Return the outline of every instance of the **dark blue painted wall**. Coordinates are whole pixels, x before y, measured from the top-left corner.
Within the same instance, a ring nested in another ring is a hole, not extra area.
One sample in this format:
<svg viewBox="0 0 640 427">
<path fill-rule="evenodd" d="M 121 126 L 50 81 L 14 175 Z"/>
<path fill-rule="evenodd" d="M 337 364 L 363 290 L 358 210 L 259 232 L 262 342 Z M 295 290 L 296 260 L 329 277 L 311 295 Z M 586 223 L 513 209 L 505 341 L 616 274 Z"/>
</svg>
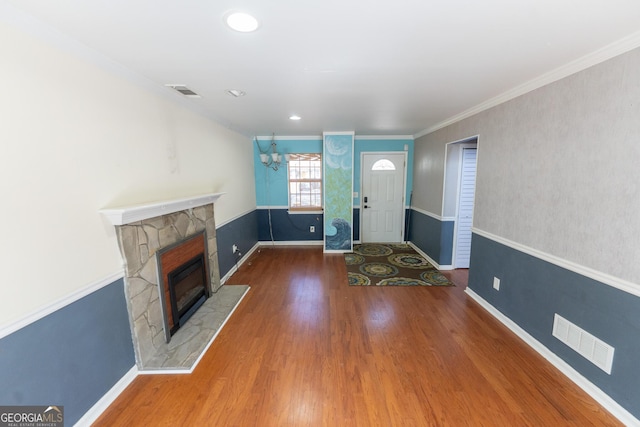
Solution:
<svg viewBox="0 0 640 427">
<path fill-rule="evenodd" d="M 289 214 L 287 208 L 284 209 L 271 209 L 271 222 L 274 241 L 310 241 L 315 240 L 322 241 L 324 233 L 323 228 L 323 214 Z M 258 217 L 258 240 L 263 241 L 271 241 L 269 221 L 269 209 L 258 209 L 257 213 Z M 315 227 L 315 232 L 311 233 L 309 230 L 310 225 Z"/>
<path fill-rule="evenodd" d="M 412 209 L 410 212 L 408 235 L 408 239 L 420 249 L 440 265 L 450 265 L 452 261 L 453 238 L 454 232 L 454 221 L 441 221 L 418 211 Z"/>
<path fill-rule="evenodd" d="M 620 290 L 506 246 L 473 233 L 469 282 L 468 286 L 475 292 L 614 399 L 636 417 L 640 419 L 640 370 L 637 365 L 640 352 L 640 298 Z M 616 348 L 611 375 L 607 374 L 554 337 L 552 331 L 554 312 Z M 500 291 L 496 291 L 492 287 L 494 276 L 501 279 Z"/>
<path fill-rule="evenodd" d="M 244 256 L 254 247 L 258 240 L 258 212 L 255 210 L 222 226 L 216 230 L 216 236 L 218 251 L 218 260 L 221 278 L 225 275 L 234 267 L 236 262 L 240 260 L 240 256 L 233 253 L 232 248 L 235 243 L 238 247 L 240 253 Z"/>
<path fill-rule="evenodd" d="M 360 240 L 360 208 L 353 208 L 353 217 L 352 221 L 353 229 L 353 235 L 352 237 L 354 242 Z"/>
<path fill-rule="evenodd" d="M 0 404 L 5 405 L 64 405 L 65 425 L 73 425 L 135 365 L 135 359 L 122 278 L 5 337 L 0 340 Z"/>
</svg>

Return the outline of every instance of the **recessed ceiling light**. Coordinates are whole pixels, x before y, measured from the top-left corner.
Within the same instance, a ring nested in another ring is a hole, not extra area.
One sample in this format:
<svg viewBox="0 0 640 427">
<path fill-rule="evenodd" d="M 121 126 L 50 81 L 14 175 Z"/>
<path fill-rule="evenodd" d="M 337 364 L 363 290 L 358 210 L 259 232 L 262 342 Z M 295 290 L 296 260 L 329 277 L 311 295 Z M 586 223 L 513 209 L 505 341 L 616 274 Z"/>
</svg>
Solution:
<svg viewBox="0 0 640 427">
<path fill-rule="evenodd" d="M 242 97 L 246 95 L 247 94 L 243 91 L 235 89 L 229 89 L 231 90 L 227 90 L 226 93 L 234 97 Z"/>
<path fill-rule="evenodd" d="M 258 23 L 257 19 L 250 15 L 246 13 L 240 12 L 233 12 L 225 16 L 225 21 L 229 27 L 236 31 L 243 32 L 250 32 L 255 31 L 258 27 Z"/>
<path fill-rule="evenodd" d="M 291 120 L 296 121 L 301 120 L 301 117 L 297 115 L 292 115 L 288 118 Z"/>
</svg>

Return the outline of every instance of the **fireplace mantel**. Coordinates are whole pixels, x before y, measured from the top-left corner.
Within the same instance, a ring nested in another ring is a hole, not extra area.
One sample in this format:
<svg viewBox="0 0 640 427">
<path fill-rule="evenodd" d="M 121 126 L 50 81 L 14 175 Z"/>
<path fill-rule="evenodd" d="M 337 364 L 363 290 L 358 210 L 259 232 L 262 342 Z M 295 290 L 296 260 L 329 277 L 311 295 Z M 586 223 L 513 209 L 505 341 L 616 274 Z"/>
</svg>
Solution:
<svg viewBox="0 0 640 427">
<path fill-rule="evenodd" d="M 127 206 L 101 209 L 99 212 L 107 218 L 114 225 L 123 225 L 135 222 L 177 212 L 182 210 L 199 207 L 208 204 L 214 203 L 219 197 L 226 193 L 210 193 L 208 194 L 197 195 L 184 198 L 161 201 L 151 202 Z"/>
</svg>

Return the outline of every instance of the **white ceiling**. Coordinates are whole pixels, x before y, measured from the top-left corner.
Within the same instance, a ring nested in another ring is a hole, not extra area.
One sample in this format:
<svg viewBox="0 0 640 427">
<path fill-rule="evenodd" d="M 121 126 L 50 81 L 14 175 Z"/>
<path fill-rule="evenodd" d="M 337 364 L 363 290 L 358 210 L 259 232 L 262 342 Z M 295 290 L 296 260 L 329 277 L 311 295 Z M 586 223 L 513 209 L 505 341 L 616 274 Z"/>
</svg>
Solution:
<svg viewBox="0 0 640 427">
<path fill-rule="evenodd" d="M 564 66 L 565 71 L 606 59 L 607 46 L 614 44 L 620 52 L 640 45 L 640 1 L 634 0 L 475 0 L 206 0 L 7 0 L 13 6 L 161 86 L 171 83 L 185 84 L 203 97 L 188 101 L 209 116 L 247 135 L 317 135 L 324 131 L 353 130 L 360 135 L 417 135 L 464 114 L 524 92 L 544 82 L 562 75 L 552 71 Z M 259 30 L 249 34 L 235 32 L 224 26 L 223 15 L 230 10 L 248 11 L 260 20 Z M 235 99 L 225 92 L 228 88 L 244 90 L 247 96 Z M 590 61 L 573 62 L 600 50 Z M 294 113 L 303 117 L 296 123 L 287 118 Z"/>
</svg>

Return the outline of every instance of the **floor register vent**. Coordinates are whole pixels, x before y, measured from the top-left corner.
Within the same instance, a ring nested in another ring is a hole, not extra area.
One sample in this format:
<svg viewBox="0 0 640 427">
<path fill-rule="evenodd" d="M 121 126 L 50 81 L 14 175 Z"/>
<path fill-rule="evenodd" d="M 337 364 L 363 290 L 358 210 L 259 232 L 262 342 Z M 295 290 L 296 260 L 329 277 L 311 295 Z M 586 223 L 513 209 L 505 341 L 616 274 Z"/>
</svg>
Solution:
<svg viewBox="0 0 640 427">
<path fill-rule="evenodd" d="M 593 363 L 608 374 L 611 374 L 613 358 L 615 349 L 611 346 L 575 325 L 556 313 L 554 316 L 553 335 L 568 346 Z"/>
</svg>

